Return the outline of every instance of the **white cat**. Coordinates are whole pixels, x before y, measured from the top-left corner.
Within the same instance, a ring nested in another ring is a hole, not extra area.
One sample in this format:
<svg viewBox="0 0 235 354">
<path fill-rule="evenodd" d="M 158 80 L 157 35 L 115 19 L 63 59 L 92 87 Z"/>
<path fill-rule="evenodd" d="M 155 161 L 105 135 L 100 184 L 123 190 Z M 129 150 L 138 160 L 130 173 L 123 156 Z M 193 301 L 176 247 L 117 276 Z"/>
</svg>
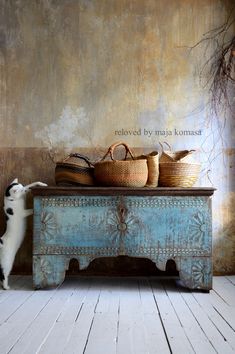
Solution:
<svg viewBox="0 0 235 354">
<path fill-rule="evenodd" d="M 3 284 L 3 289 L 7 290 L 10 288 L 8 284 L 8 277 L 12 269 L 15 257 L 16 254 L 23 241 L 26 229 L 26 217 L 33 214 L 33 209 L 25 209 L 26 195 L 30 188 L 36 186 L 45 186 L 47 185 L 41 182 L 36 182 L 26 186 L 21 185 L 23 184 L 18 183 L 18 179 L 15 179 L 7 188 L 5 193 L 4 202 L 4 211 L 6 215 L 6 219 L 7 223 L 6 230 L 4 234 L 0 239 L 0 279 Z"/>
</svg>

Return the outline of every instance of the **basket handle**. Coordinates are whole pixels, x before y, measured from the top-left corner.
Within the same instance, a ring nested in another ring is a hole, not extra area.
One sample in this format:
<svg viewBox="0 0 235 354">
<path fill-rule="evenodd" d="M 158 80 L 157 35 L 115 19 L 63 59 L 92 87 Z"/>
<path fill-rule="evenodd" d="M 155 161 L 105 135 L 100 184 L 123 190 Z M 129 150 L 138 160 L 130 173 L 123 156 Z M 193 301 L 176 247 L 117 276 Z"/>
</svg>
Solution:
<svg viewBox="0 0 235 354">
<path fill-rule="evenodd" d="M 113 154 L 114 154 L 114 150 L 119 146 L 121 146 L 121 145 L 125 147 L 125 150 L 126 152 L 124 160 L 126 160 L 128 152 L 133 160 L 134 160 L 134 156 L 131 150 L 127 144 L 123 142 L 117 142 L 113 144 L 109 147 L 109 148 L 107 152 L 104 156 L 101 161 L 102 161 L 110 154 L 111 159 L 114 161 L 115 161 Z"/>
<path fill-rule="evenodd" d="M 87 163 L 89 167 L 93 167 L 93 164 L 89 161 L 88 157 L 84 156 L 85 155 L 81 155 L 78 153 L 72 153 L 68 155 L 63 161 L 63 162 L 67 161 L 70 157 L 75 157 L 83 160 Z"/>
<path fill-rule="evenodd" d="M 172 149 L 170 145 L 171 144 L 168 144 L 165 140 L 163 143 L 159 142 L 160 147 L 161 145 L 162 153 L 164 151 L 163 144 L 166 144 L 171 152 L 172 150 Z"/>
<path fill-rule="evenodd" d="M 172 149 L 170 145 L 169 143 L 168 145 L 168 143 L 164 141 L 163 144 L 161 143 L 160 141 L 159 144 L 161 147 L 163 153 L 164 151 L 163 145 L 164 144 L 166 144 L 170 150 L 171 152 L 172 150 Z M 191 149 L 193 150 L 189 150 L 188 149 L 187 154 L 190 154 L 196 151 L 195 149 Z"/>
</svg>

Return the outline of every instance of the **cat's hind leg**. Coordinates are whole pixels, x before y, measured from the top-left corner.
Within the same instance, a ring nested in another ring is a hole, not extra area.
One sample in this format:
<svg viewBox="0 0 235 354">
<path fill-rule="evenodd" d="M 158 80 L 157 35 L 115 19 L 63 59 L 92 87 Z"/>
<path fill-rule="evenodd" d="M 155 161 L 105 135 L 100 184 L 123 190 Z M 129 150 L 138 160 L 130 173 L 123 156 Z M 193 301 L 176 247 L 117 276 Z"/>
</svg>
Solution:
<svg viewBox="0 0 235 354">
<path fill-rule="evenodd" d="M 4 271 L 6 270 L 1 267 L 3 266 L 0 266 L 0 279 L 2 283 L 2 286 L 4 290 L 9 290 L 10 288 L 8 284 L 8 279 L 9 273 Z"/>
<path fill-rule="evenodd" d="M 3 266 L 5 267 L 1 269 L 2 273 L 2 286 L 4 290 L 9 290 L 10 288 L 9 283 L 8 285 L 8 280 L 11 269 L 11 267 L 5 266 Z"/>
<path fill-rule="evenodd" d="M 10 288 L 10 286 L 8 284 L 8 279 L 9 273 L 8 275 L 4 275 L 5 280 L 4 278 L 3 283 L 3 289 L 5 290 L 9 290 Z"/>
<path fill-rule="evenodd" d="M 2 266 L 0 264 L 0 280 L 3 286 L 3 281 L 5 278 L 3 272 Z"/>
<path fill-rule="evenodd" d="M 10 288 L 9 284 L 8 283 L 9 276 L 12 269 L 13 264 L 15 256 L 13 252 L 12 254 L 8 254 L 7 257 L 2 257 L 1 263 L 2 277 L 1 276 L 2 280 L 3 288 L 5 290 L 9 290 Z"/>
</svg>

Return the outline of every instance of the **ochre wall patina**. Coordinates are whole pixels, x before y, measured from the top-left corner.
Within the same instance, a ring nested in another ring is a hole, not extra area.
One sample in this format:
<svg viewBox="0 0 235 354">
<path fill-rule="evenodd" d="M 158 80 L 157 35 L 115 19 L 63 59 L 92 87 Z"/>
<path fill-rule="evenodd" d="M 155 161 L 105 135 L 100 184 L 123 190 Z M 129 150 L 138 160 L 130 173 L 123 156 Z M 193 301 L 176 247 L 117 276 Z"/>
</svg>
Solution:
<svg viewBox="0 0 235 354">
<path fill-rule="evenodd" d="M 102 155 L 103 149 L 118 140 L 124 140 L 132 146 L 153 150 L 159 149 L 159 141 L 167 141 L 176 149 L 198 149 L 196 157 L 202 164 L 202 172 L 197 186 L 215 186 L 217 190 L 213 199 L 214 269 L 215 274 L 226 274 L 235 272 L 234 255 L 234 237 L 235 231 L 233 206 L 235 202 L 234 169 L 234 118 L 228 112 L 226 125 L 221 134 L 216 120 L 208 108 L 208 87 L 203 87 L 204 80 L 200 80 L 200 71 L 207 57 L 214 51 L 211 43 L 206 50 L 204 44 L 191 49 L 208 31 L 218 27 L 226 21 L 233 5 L 234 0 L 41 0 L 0 0 L 0 163 L 1 169 L 0 192 L 2 196 L 7 185 L 16 176 L 25 184 L 39 179 L 54 185 L 54 161 L 69 151 L 84 151 L 93 158 Z M 31 272 L 32 220 L 29 220 L 26 239 L 16 259 L 15 271 Z M 191 130 L 196 135 L 177 135 L 180 130 Z M 1 233 L 5 226 L 4 217 L 1 211 Z"/>
</svg>

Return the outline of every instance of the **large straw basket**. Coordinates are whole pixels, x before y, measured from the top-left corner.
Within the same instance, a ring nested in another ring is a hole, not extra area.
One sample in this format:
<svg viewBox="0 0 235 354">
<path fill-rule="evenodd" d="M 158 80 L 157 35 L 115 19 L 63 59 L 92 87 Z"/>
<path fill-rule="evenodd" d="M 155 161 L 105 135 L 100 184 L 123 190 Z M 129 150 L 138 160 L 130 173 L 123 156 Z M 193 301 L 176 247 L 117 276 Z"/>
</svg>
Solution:
<svg viewBox="0 0 235 354">
<path fill-rule="evenodd" d="M 101 160 L 95 164 L 95 179 L 97 184 L 108 186 L 136 187 L 144 187 L 147 181 L 148 175 L 147 159 L 135 159 L 133 154 L 128 145 L 122 142 L 118 142 L 110 146 L 107 152 Z M 126 151 L 124 160 L 115 160 L 113 155 L 115 149 L 119 146 L 124 146 Z M 108 155 L 110 155 L 111 161 L 104 161 Z M 127 156 L 128 152 L 132 158 L 127 160 Z"/>
<path fill-rule="evenodd" d="M 63 161 L 56 163 L 55 172 L 55 181 L 57 185 L 62 184 L 67 184 L 88 185 L 94 185 L 94 167 L 87 157 L 76 153 L 68 155 Z"/>
<path fill-rule="evenodd" d="M 197 180 L 199 175 L 200 169 L 200 164 L 193 164 L 177 162 L 170 162 L 168 163 L 160 163 L 159 166 L 159 172 L 160 170 L 159 179 L 159 186 L 166 187 L 192 187 Z"/>
</svg>

